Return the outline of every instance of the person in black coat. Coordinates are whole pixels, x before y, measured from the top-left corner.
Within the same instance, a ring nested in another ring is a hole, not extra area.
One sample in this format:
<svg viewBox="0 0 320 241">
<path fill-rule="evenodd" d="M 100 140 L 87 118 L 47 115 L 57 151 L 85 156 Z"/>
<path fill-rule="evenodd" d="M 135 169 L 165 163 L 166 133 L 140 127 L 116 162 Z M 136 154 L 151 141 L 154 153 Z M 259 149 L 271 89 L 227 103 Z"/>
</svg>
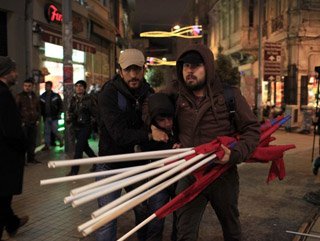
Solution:
<svg viewBox="0 0 320 241">
<path fill-rule="evenodd" d="M 99 144 L 99 156 L 133 153 L 135 146 L 147 142 L 152 139 L 157 140 L 163 138 L 153 132 L 149 132 L 142 119 L 142 108 L 147 98 L 153 91 L 144 78 L 145 66 L 145 58 L 142 52 L 136 49 L 126 49 L 120 54 L 119 61 L 120 69 L 118 75 L 104 85 L 99 95 L 98 101 L 99 123 L 99 133 L 100 137 Z M 96 233 L 96 241 L 116 241 L 117 221 L 113 220 L 99 229 Z M 97 164 L 97 171 L 113 169 L 137 165 L 137 162 L 123 162 L 119 163 Z M 117 199 L 121 194 L 121 190 L 116 191 L 98 199 L 99 208 Z M 146 218 L 146 209 L 144 205 L 137 205 L 134 209 L 137 224 Z M 138 240 L 145 241 L 145 231 L 142 229 L 137 232 Z M 136 184 L 124 188 L 128 191 L 132 190 Z"/>
<path fill-rule="evenodd" d="M 93 126 L 96 121 L 97 111 L 97 104 L 92 95 L 87 94 L 86 91 L 87 84 L 84 80 L 80 80 L 75 83 L 75 93 L 72 97 L 70 103 L 67 114 L 66 122 L 71 124 L 71 128 L 75 135 L 76 142 L 75 147 L 74 159 L 83 158 L 83 152 L 85 152 L 88 157 L 96 157 L 94 152 L 89 145 L 88 140 L 91 134 Z M 73 175 L 77 175 L 80 169 L 80 165 L 76 165 L 71 167 L 71 169 L 67 176 Z M 92 166 L 92 172 L 95 168 L 95 165 Z"/>
<path fill-rule="evenodd" d="M 16 63 L 9 57 L 0 56 L 0 136 L 0 151 L 1 155 L 0 164 L 0 240 L 5 229 L 11 238 L 16 234 L 18 229 L 28 221 L 28 217 L 26 216 L 20 218 L 15 215 L 11 207 L 13 195 L 17 195 L 22 193 L 25 147 L 25 141 L 18 109 L 14 98 L 9 89 L 17 81 Z"/>
</svg>

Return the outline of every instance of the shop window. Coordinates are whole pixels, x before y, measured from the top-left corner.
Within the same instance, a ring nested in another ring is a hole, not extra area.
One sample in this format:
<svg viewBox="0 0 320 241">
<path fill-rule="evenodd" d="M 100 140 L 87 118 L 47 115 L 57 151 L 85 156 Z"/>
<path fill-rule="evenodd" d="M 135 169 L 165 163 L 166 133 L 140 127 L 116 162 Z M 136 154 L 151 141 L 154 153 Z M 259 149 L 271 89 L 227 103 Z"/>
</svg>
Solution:
<svg viewBox="0 0 320 241">
<path fill-rule="evenodd" d="M 48 57 L 60 59 L 63 59 L 63 48 L 62 46 L 49 43 L 46 42 L 45 45 L 45 56 Z"/>
<path fill-rule="evenodd" d="M 63 48 L 62 46 L 49 43 L 46 42 L 45 45 L 45 56 L 48 57 L 58 59 L 63 59 Z M 82 51 L 73 49 L 72 54 L 72 59 L 74 62 L 83 63 L 85 62 L 85 53 Z"/>
</svg>

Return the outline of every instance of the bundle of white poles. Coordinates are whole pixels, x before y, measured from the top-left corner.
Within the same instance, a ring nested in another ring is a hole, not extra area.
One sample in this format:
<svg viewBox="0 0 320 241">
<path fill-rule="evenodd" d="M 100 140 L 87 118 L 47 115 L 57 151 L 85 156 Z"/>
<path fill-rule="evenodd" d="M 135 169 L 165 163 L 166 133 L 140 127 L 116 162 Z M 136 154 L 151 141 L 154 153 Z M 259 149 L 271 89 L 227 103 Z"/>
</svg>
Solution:
<svg viewBox="0 0 320 241">
<path fill-rule="evenodd" d="M 212 160 L 217 157 L 214 153 L 204 154 L 196 154 L 192 148 L 185 148 L 183 149 L 178 149 L 146 152 L 80 159 L 59 161 L 50 161 L 47 167 L 52 168 L 86 164 L 123 162 L 141 160 L 160 159 L 145 165 L 131 167 L 104 171 L 86 174 L 42 180 L 39 184 L 44 185 L 78 180 L 86 178 L 99 177 L 105 177 L 105 178 L 71 190 L 69 196 L 65 197 L 64 201 L 66 204 L 71 203 L 72 207 L 77 207 L 83 204 L 101 197 L 130 185 L 140 182 L 147 179 L 142 185 L 93 212 L 90 220 L 78 226 L 78 231 L 87 236 L 109 222 L 115 219 L 124 213 L 138 205 L 157 193 L 176 182 L 182 178 L 192 173 Z M 151 215 L 149 218 L 122 237 L 120 240 L 124 240 L 141 227 L 153 219 L 156 215 Z M 195 155 L 189 160 L 190 155 Z"/>
</svg>

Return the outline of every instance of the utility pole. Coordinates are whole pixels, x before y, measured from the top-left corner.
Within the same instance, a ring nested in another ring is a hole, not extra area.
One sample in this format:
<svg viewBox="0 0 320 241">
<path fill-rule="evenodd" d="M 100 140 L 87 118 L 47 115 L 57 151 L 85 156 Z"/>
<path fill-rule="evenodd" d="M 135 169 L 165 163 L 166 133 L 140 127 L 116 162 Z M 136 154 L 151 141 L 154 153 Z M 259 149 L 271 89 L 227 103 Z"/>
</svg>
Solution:
<svg viewBox="0 0 320 241">
<path fill-rule="evenodd" d="M 256 102 L 257 110 L 257 116 L 259 121 L 263 120 L 262 119 L 262 6 L 263 8 L 262 3 L 263 0 L 258 0 L 258 25 L 259 36 L 258 39 L 258 71 L 257 90 L 257 104 Z"/>
<path fill-rule="evenodd" d="M 64 103 L 65 119 L 66 121 L 66 112 L 73 94 L 73 77 L 72 54 L 72 48 L 73 50 L 72 41 L 72 34 L 73 36 L 72 27 L 72 0 L 62 0 L 62 13 L 63 17 L 62 26 L 62 31 L 63 53 L 64 57 L 63 62 L 63 87 Z M 68 154 L 73 152 L 73 140 L 70 129 L 70 126 L 65 122 L 65 132 L 64 136 L 65 140 L 65 152 Z"/>
</svg>

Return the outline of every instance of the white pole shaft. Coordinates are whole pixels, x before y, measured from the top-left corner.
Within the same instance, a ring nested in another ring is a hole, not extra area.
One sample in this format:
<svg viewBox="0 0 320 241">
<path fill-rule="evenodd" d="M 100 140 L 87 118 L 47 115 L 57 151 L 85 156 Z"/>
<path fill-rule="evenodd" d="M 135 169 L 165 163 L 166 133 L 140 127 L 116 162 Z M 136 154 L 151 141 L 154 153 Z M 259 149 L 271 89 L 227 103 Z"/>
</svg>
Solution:
<svg viewBox="0 0 320 241">
<path fill-rule="evenodd" d="M 78 230 L 79 232 L 83 232 L 83 231 L 91 226 L 92 226 L 98 222 L 98 221 L 102 220 L 103 217 L 105 217 L 104 215 L 96 219 L 91 219 L 85 223 L 82 223 L 84 224 L 78 226 Z M 120 209 L 124 207 L 126 207 L 126 205 L 129 205 L 130 201 L 136 203 L 136 200 L 140 199 L 146 193 L 143 193 L 131 199 L 131 200 L 124 203 L 118 206 Z M 81 233 L 85 236 L 89 234 L 83 233 Z M 146 191 L 148 192 L 152 191 L 150 190 Z M 138 204 L 139 203 L 135 204 L 138 205 Z"/>
<path fill-rule="evenodd" d="M 72 176 L 60 177 L 56 178 L 46 179 L 40 181 L 40 185 L 46 185 L 59 183 L 73 181 L 79 180 L 87 178 L 97 177 L 102 176 L 106 176 L 113 175 L 136 168 L 134 167 L 130 167 L 126 168 L 122 168 L 111 170 L 97 172 L 84 174 L 76 175 Z"/>
<path fill-rule="evenodd" d="M 127 193 L 115 200 L 108 204 L 93 212 L 92 215 L 93 218 L 96 218 L 107 211 L 108 210 L 110 210 L 115 207 L 135 196 L 153 186 L 165 180 L 174 174 L 186 168 L 206 156 L 206 154 L 200 154 L 196 156 L 174 168 L 159 176 L 142 185 Z"/>
<path fill-rule="evenodd" d="M 140 229 L 144 226 L 150 222 L 155 218 L 157 217 L 156 214 L 153 214 L 151 215 L 146 219 L 142 222 L 136 226 L 124 235 L 119 239 L 116 241 L 123 241 L 125 240 Z"/>
<path fill-rule="evenodd" d="M 315 238 L 320 239 L 320 235 L 317 235 L 304 233 L 292 231 L 288 231 L 288 230 L 285 232 L 289 233 L 302 236 L 311 237 Z"/>
<path fill-rule="evenodd" d="M 157 159 L 166 157 L 170 156 L 174 154 L 185 152 L 191 150 L 191 148 L 182 148 L 180 149 L 173 149 L 157 151 L 144 152 L 136 153 L 125 154 L 106 156 L 89 158 L 75 159 L 66 160 L 60 161 L 52 161 L 48 162 L 48 167 L 51 168 L 78 165 L 88 164 L 107 163 L 111 163 L 129 161 L 143 160 L 150 159 Z"/>
<path fill-rule="evenodd" d="M 149 171 L 145 173 L 144 173 L 119 181 L 122 182 L 112 187 L 103 188 L 103 189 L 97 192 L 95 192 L 89 195 L 85 196 L 73 201 L 72 204 L 73 207 L 76 207 L 88 202 L 96 199 L 100 197 L 108 194 L 112 192 L 123 188 L 124 187 L 131 185 L 140 181 L 156 175 L 162 173 L 175 167 L 182 163 L 184 161 L 178 161 L 154 170 Z"/>
<path fill-rule="evenodd" d="M 97 218 L 90 220 L 82 225 L 78 226 L 78 231 L 81 232 L 85 237 L 107 223 L 111 221 L 130 209 L 136 206 L 157 193 L 176 182 L 182 178 L 188 175 L 196 170 L 216 157 L 215 153 L 210 156 L 192 166 L 179 174 L 149 190 L 129 200 L 110 210 Z"/>
<path fill-rule="evenodd" d="M 91 189 L 85 191 L 75 195 L 71 195 L 64 198 L 64 203 L 66 204 L 71 202 L 77 199 L 82 198 L 89 195 L 94 195 L 92 194 L 97 193 L 105 190 L 106 189 L 113 188 L 117 187 L 117 186 L 122 184 L 127 181 L 131 179 L 130 178 L 126 178 L 115 182 L 104 185 Z"/>
<path fill-rule="evenodd" d="M 109 177 L 87 185 L 71 190 L 70 194 L 74 195 L 79 193 L 93 188 L 99 186 L 107 184 L 127 177 L 135 174 L 140 173 L 145 171 L 159 166 L 160 165 L 164 165 L 182 158 L 189 155 L 193 154 L 196 152 L 193 150 L 177 154 L 167 158 L 159 160 L 143 166 L 139 166 L 134 169 Z"/>
</svg>

